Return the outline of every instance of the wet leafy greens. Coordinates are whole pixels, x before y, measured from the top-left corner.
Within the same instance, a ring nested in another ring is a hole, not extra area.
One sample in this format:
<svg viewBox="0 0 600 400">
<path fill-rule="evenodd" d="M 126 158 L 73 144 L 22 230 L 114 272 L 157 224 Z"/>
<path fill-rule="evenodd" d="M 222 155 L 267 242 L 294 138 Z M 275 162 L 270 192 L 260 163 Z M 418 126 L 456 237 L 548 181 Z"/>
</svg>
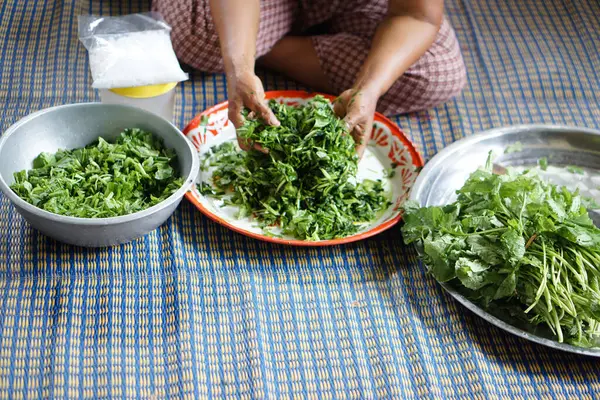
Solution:
<svg viewBox="0 0 600 400">
<path fill-rule="evenodd" d="M 290 106 L 271 101 L 269 105 L 281 123 L 279 127 L 268 126 L 258 119 L 247 118 L 245 123 L 238 131 L 241 137 L 268 150 L 268 155 L 254 149 L 243 153 L 232 143 L 228 142 L 216 147 L 205 161 L 206 166 L 213 166 L 212 185 L 204 184 L 200 189 L 203 194 L 222 197 L 227 193 L 231 194 L 225 203 L 239 207 L 239 218 L 254 216 L 265 230 L 274 225 L 281 227 L 282 233 L 303 240 L 324 240 L 344 237 L 356 233 L 362 224 L 375 218 L 389 203 L 381 181 L 366 180 L 356 183 L 358 159 L 355 152 L 355 144 L 351 136 L 347 134 L 343 123 L 333 112 L 330 102 L 321 96 L 317 96 L 304 106 Z"/>
<path fill-rule="evenodd" d="M 489 162 L 487 168 L 473 173 L 458 193 L 458 199 L 448 206 L 421 208 L 412 202 L 406 205 L 403 232 L 405 243 L 418 243 L 422 249 L 422 258 L 429 270 L 439 281 L 448 282 L 468 297 L 493 313 L 512 320 L 517 320 L 531 328 L 549 328 L 559 342 L 567 341 L 583 347 L 597 346 L 600 333 L 600 230 L 595 227 L 579 195 L 545 182 L 533 170 L 519 174 L 511 171 L 506 175 L 494 175 Z"/>
<path fill-rule="evenodd" d="M 62 215 L 86 218 L 101 218 L 125 215 L 146 209 L 164 200 L 181 187 L 184 182 L 178 176 L 175 163 L 176 157 L 174 151 L 164 148 L 163 143 L 150 133 L 137 129 L 126 129 L 114 143 L 109 143 L 101 137 L 94 143 L 83 148 L 71 150 L 60 150 L 54 154 L 42 153 L 33 161 L 33 169 L 14 173 L 15 181 L 10 187 L 15 193 L 28 202 L 44 210 Z"/>
</svg>

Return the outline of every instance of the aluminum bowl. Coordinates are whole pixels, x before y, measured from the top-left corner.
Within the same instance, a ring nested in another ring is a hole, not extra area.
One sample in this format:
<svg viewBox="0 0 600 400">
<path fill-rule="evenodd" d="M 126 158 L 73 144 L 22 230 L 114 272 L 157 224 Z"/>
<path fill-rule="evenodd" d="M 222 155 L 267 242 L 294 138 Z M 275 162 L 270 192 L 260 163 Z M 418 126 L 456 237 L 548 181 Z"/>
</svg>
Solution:
<svg viewBox="0 0 600 400">
<path fill-rule="evenodd" d="M 164 223 L 172 214 L 187 191 L 195 181 L 199 172 L 199 156 L 194 147 L 174 125 L 161 117 L 141 109 L 128 106 L 94 103 L 83 103 L 60 106 L 46 109 L 34 113 L 13 124 L 0 138 L 0 189 L 29 224 L 44 234 L 65 243 L 86 247 L 105 247 L 128 242 L 146 234 Z M 162 202 L 146 210 L 123 216 L 97 219 L 62 216 L 38 208 L 23 200 L 8 187 L 14 182 L 13 174 L 18 171 L 32 168 L 32 161 L 42 152 L 55 152 L 60 149 L 70 149 L 84 147 L 101 136 L 108 140 L 115 139 L 125 128 L 138 128 L 146 130 L 163 139 L 165 146 L 176 151 L 178 158 L 180 173 L 184 178 L 184 185 L 171 196 Z"/>
</svg>

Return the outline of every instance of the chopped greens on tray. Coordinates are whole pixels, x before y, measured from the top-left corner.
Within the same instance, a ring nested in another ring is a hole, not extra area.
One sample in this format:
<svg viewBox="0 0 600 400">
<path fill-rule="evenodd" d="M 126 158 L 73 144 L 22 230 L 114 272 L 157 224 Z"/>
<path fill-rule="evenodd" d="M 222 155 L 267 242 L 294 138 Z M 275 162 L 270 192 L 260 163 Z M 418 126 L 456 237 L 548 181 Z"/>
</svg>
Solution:
<svg viewBox="0 0 600 400">
<path fill-rule="evenodd" d="M 225 204 L 238 206 L 238 218 L 254 217 L 268 234 L 271 227 L 278 226 L 282 233 L 303 240 L 326 240 L 349 236 L 359 231 L 363 224 L 376 218 L 380 212 L 388 207 L 389 201 L 381 181 L 369 180 L 357 182 L 358 158 L 355 152 L 355 142 L 347 133 L 343 121 L 334 114 L 330 102 L 321 96 L 316 96 L 305 105 L 295 106 L 286 105 L 273 101 L 268 104 L 281 123 L 279 127 L 268 126 L 261 120 L 248 118 L 238 132 L 241 137 L 268 150 L 268 154 L 255 150 L 243 152 L 229 141 L 213 148 L 205 160 L 204 168 L 212 167 L 212 185 L 205 183 L 199 188 L 202 194 L 224 199 Z"/>
<path fill-rule="evenodd" d="M 452 204 L 440 207 L 419 208 L 418 204 L 410 203 L 405 206 L 403 234 L 405 243 L 419 243 L 424 263 L 435 278 L 452 286 L 464 295 L 497 316 L 533 330 L 549 330 L 560 343 L 564 341 L 583 347 L 597 347 L 600 333 L 600 231 L 588 216 L 584 200 L 578 194 L 545 182 L 534 170 L 519 173 L 509 170 L 508 175 L 494 175 L 489 161 L 487 167 L 472 174 L 458 193 L 458 199 Z"/>
<path fill-rule="evenodd" d="M 62 215 L 86 218 L 100 218 L 120 216 L 143 210 L 157 204 L 167 198 L 184 184 L 177 171 L 174 151 L 165 148 L 160 140 L 148 132 L 138 129 L 126 129 L 114 143 L 110 143 L 100 137 L 97 141 L 83 148 L 71 150 L 60 150 L 54 154 L 42 153 L 33 161 L 33 169 L 14 173 L 15 181 L 10 187 L 15 193 L 28 202 L 44 210 Z"/>
</svg>

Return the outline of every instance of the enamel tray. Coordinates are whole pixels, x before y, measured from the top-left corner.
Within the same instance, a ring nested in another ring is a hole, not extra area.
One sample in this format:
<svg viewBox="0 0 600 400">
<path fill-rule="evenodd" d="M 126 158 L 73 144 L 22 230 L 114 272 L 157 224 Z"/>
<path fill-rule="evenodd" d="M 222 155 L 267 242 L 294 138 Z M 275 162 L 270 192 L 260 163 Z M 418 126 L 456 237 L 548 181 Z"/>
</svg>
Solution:
<svg viewBox="0 0 600 400">
<path fill-rule="evenodd" d="M 361 240 L 377 234 L 395 225 L 401 218 L 400 208 L 408 197 L 410 190 L 416 179 L 418 172 L 423 166 L 423 159 L 410 141 L 398 127 L 383 115 L 376 113 L 372 138 L 359 165 L 359 180 L 366 178 L 382 180 L 391 197 L 391 206 L 382 213 L 378 219 L 366 225 L 355 235 L 333 240 L 313 241 L 305 241 L 283 236 L 265 233 L 258 225 L 256 221 L 249 218 L 237 218 L 237 207 L 228 206 L 224 207 L 221 201 L 201 194 L 196 187 L 187 193 L 187 199 L 209 218 L 239 233 L 258 239 L 275 243 L 300 246 L 322 246 L 342 244 Z M 236 140 L 235 130 L 228 118 L 228 103 L 224 102 L 208 109 L 194 118 L 183 131 L 199 151 L 201 160 L 209 149 L 224 142 Z M 292 105 L 301 105 L 316 94 L 299 91 L 273 91 L 266 93 L 266 99 L 274 99 Z M 210 183 L 212 171 L 200 171 L 197 183 Z M 393 164 L 397 165 L 394 177 L 388 179 L 384 171 Z M 326 95 L 331 101 L 335 98 Z"/>
</svg>

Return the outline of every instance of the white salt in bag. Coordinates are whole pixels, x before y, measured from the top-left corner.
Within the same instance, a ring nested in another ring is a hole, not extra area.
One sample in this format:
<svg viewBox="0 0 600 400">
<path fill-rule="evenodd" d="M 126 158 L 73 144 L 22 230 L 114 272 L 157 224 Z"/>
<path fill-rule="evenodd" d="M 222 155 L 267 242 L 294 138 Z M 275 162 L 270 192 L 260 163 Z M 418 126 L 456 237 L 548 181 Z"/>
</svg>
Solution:
<svg viewBox="0 0 600 400">
<path fill-rule="evenodd" d="M 189 78 L 181 68 L 174 53 L 170 37 L 171 28 L 158 13 L 143 13 L 115 17 L 79 16 L 79 38 L 89 52 L 90 67 L 93 79 L 92 87 L 102 89 L 122 88 L 180 82 Z"/>
</svg>

